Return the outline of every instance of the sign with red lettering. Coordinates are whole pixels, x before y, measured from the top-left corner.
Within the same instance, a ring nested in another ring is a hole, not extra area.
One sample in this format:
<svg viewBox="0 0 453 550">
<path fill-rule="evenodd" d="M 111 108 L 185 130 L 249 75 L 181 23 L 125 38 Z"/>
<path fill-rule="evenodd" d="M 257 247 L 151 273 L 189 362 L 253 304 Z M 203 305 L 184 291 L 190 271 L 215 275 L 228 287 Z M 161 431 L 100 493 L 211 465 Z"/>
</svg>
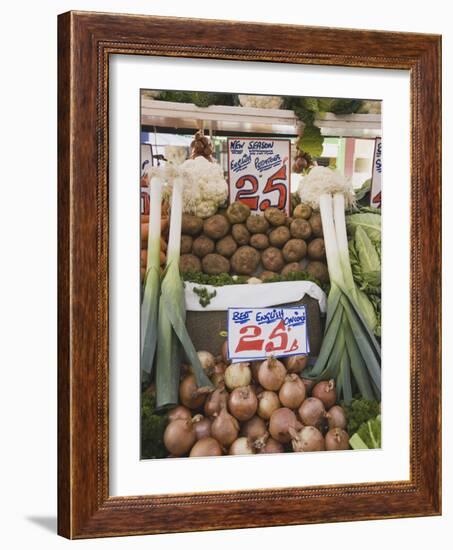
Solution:
<svg viewBox="0 0 453 550">
<path fill-rule="evenodd" d="M 291 144 L 289 139 L 276 139 L 244 138 L 228 138 L 228 170 L 229 196 L 230 202 L 239 201 L 248 205 L 253 212 L 262 213 L 267 207 L 276 207 L 289 213 L 290 203 L 290 154 Z"/>
<path fill-rule="evenodd" d="M 309 351 L 306 310 L 305 306 L 283 308 L 276 307 L 268 308 L 228 308 L 228 357 L 232 362 L 251 361 L 265 359 L 270 356 L 281 357 L 296 355 L 307 355 Z"/>
<path fill-rule="evenodd" d="M 373 163 L 373 169 L 371 190 L 370 197 L 370 206 L 377 208 L 381 208 L 381 192 L 382 186 L 381 182 L 382 176 L 382 142 L 381 138 L 376 138 L 375 143 L 375 149 Z"/>
</svg>

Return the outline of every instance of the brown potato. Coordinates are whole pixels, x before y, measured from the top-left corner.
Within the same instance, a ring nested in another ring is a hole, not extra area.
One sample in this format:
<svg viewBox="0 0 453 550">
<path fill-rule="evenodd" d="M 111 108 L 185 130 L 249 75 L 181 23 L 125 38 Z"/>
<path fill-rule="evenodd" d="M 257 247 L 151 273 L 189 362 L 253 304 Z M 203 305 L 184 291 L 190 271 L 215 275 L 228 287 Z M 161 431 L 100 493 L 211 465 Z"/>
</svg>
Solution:
<svg viewBox="0 0 453 550">
<path fill-rule="evenodd" d="M 219 240 L 216 244 L 216 252 L 227 258 L 231 257 L 237 249 L 237 244 L 231 235 L 227 235 Z"/>
<path fill-rule="evenodd" d="M 282 252 L 285 260 L 290 263 L 299 261 L 306 255 L 307 251 L 307 246 L 305 242 L 301 239 L 290 239 L 284 246 Z"/>
<path fill-rule="evenodd" d="M 263 250 L 269 247 L 269 239 L 267 235 L 266 234 L 256 233 L 251 236 L 250 241 L 250 245 L 259 250 Z"/>
<path fill-rule="evenodd" d="M 329 275 L 327 266 L 325 263 L 318 261 L 310 261 L 306 267 L 306 272 L 324 284 L 329 282 Z"/>
<path fill-rule="evenodd" d="M 291 238 L 290 231 L 287 227 L 283 225 L 276 228 L 270 231 L 269 236 L 269 241 L 271 245 L 280 248 Z"/>
<path fill-rule="evenodd" d="M 299 218 L 308 220 L 312 214 L 312 210 L 310 206 L 306 204 L 298 204 L 293 211 L 293 217 L 295 218 Z"/>
<path fill-rule="evenodd" d="M 298 262 L 292 262 L 288 264 L 281 270 L 281 275 L 286 275 L 290 273 L 297 272 L 302 272 L 303 268 L 301 266 Z"/>
<path fill-rule="evenodd" d="M 230 269 L 230 263 L 228 259 L 220 255 L 215 253 L 205 255 L 202 260 L 202 264 L 203 272 L 210 275 L 217 275 L 221 273 L 229 273 Z"/>
<path fill-rule="evenodd" d="M 273 226 L 280 226 L 285 224 L 286 218 L 286 214 L 284 211 L 274 207 L 270 207 L 264 210 L 264 215 L 267 221 Z"/>
<path fill-rule="evenodd" d="M 312 229 L 310 223 L 306 220 L 302 218 L 295 218 L 291 224 L 290 230 L 292 237 L 306 240 L 310 238 L 312 234 Z"/>
<path fill-rule="evenodd" d="M 323 238 L 315 238 L 309 243 L 307 252 L 310 259 L 315 260 L 321 260 L 326 258 L 325 250 L 325 244 Z"/>
<path fill-rule="evenodd" d="M 201 263 L 198 257 L 192 254 L 184 254 L 180 256 L 180 260 L 179 264 L 181 272 L 197 272 L 201 271 Z"/>
<path fill-rule="evenodd" d="M 272 271 L 266 270 L 264 271 L 263 271 L 259 274 L 259 278 L 263 281 L 265 281 L 272 278 L 277 275 L 277 273 Z"/>
<path fill-rule="evenodd" d="M 265 217 L 261 215 L 257 214 L 251 214 L 246 221 L 246 226 L 250 233 L 266 233 L 269 228 L 269 224 Z"/>
<path fill-rule="evenodd" d="M 322 237 L 323 235 L 322 222 L 321 217 L 319 213 L 313 213 L 309 220 L 308 220 L 312 228 L 312 233 L 314 237 Z"/>
<path fill-rule="evenodd" d="M 208 254 L 211 254 L 215 249 L 215 245 L 214 241 L 205 235 L 199 235 L 193 242 L 192 249 L 192 253 L 201 258 L 202 258 Z"/>
<path fill-rule="evenodd" d="M 196 235 L 200 233 L 202 229 L 203 225 L 203 220 L 196 216 L 188 214 L 182 214 L 182 220 L 181 233 L 191 235 Z"/>
<path fill-rule="evenodd" d="M 281 270 L 284 266 L 284 259 L 281 250 L 275 247 L 270 247 L 263 251 L 261 257 L 261 261 L 265 270 L 277 272 Z"/>
<path fill-rule="evenodd" d="M 237 244 L 241 246 L 246 245 L 249 243 L 250 239 L 250 233 L 244 224 L 234 224 L 232 227 L 232 235 Z"/>
<path fill-rule="evenodd" d="M 250 208 L 245 204 L 239 201 L 234 201 L 236 202 L 231 203 L 227 209 L 226 214 L 231 224 L 244 223 L 250 214 Z"/>
<path fill-rule="evenodd" d="M 258 251 L 253 248 L 249 246 L 242 246 L 234 253 L 231 259 L 231 263 L 232 271 L 237 274 L 244 275 L 252 275 L 256 270 L 258 266 L 260 259 L 260 255 Z"/>
<path fill-rule="evenodd" d="M 181 235 L 181 239 L 180 252 L 182 254 L 187 254 L 191 253 L 193 240 L 192 236 L 188 235 Z"/>
<path fill-rule="evenodd" d="M 203 227 L 204 233 L 209 237 L 216 240 L 222 238 L 229 232 L 230 228 L 230 224 L 227 218 L 220 214 L 216 214 L 204 220 Z"/>
</svg>

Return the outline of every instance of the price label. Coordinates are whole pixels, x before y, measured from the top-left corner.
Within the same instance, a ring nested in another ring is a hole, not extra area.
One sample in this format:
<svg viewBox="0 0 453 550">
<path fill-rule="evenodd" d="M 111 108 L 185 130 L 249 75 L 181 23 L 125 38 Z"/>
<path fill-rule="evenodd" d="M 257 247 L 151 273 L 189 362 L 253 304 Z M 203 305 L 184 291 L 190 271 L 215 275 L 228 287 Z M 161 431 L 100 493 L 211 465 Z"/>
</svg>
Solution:
<svg viewBox="0 0 453 550">
<path fill-rule="evenodd" d="M 382 168 L 382 142 L 381 138 L 376 138 L 375 143 L 375 148 L 373 164 L 373 172 L 371 189 L 370 198 L 370 206 L 377 208 L 381 208 L 381 190 Z"/>
<path fill-rule="evenodd" d="M 281 357 L 295 355 L 307 355 L 309 351 L 306 311 L 305 305 L 291 308 L 228 308 L 228 357 L 232 362 L 249 361 L 264 359 L 270 356 Z"/>
<path fill-rule="evenodd" d="M 228 168 L 229 196 L 230 202 L 239 201 L 248 205 L 252 211 L 260 213 L 269 207 L 276 207 L 289 213 L 290 203 L 290 152 L 291 144 L 289 139 L 228 138 Z"/>
</svg>

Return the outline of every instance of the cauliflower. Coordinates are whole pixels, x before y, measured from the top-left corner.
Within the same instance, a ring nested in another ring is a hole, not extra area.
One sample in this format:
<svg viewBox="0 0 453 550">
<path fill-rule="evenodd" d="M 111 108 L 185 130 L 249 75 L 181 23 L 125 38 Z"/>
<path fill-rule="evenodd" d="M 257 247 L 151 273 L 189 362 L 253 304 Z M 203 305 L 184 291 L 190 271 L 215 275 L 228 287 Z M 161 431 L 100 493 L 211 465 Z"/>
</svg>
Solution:
<svg viewBox="0 0 453 550">
<path fill-rule="evenodd" d="M 182 164 L 187 158 L 187 147 L 183 146 L 179 146 L 167 145 L 165 148 L 165 157 L 167 161 L 172 163 L 176 165 Z"/>
<path fill-rule="evenodd" d="M 205 157 L 200 156 L 193 159 L 186 160 L 180 167 L 182 176 L 184 180 L 183 197 L 183 209 L 184 213 L 192 214 L 202 218 L 206 218 L 216 213 L 219 207 L 226 201 L 228 194 L 228 187 L 223 175 L 222 169 L 217 163 L 208 161 Z"/>
<path fill-rule="evenodd" d="M 302 180 L 299 185 L 298 193 L 302 202 L 310 206 L 315 209 L 319 208 L 320 189 L 325 193 L 335 193 L 340 192 L 344 194 L 346 207 L 350 206 L 354 204 L 355 198 L 354 192 L 351 183 L 339 172 L 323 166 L 315 166 L 310 171 Z"/>
<path fill-rule="evenodd" d="M 283 103 L 283 98 L 279 96 L 252 95 L 238 95 L 239 101 L 242 107 L 262 108 L 275 109 L 280 109 Z"/>
</svg>

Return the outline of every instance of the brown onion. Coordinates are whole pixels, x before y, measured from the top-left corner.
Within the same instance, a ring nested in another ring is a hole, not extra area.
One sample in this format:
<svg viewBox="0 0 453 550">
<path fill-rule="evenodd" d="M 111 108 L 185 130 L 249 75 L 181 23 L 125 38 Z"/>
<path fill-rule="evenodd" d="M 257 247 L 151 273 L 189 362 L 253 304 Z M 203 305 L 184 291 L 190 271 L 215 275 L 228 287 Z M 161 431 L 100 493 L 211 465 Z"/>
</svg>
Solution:
<svg viewBox="0 0 453 550">
<path fill-rule="evenodd" d="M 298 421 L 294 412 L 288 408 L 282 407 L 274 412 L 270 418 L 269 427 L 269 432 L 273 438 L 282 443 L 287 443 L 292 439 L 289 431 L 290 428 L 296 429 L 300 429 L 301 425 Z"/>
<path fill-rule="evenodd" d="M 186 407 L 181 405 L 178 405 L 178 406 L 172 409 L 168 412 L 168 420 L 171 422 L 175 420 L 180 419 L 186 420 L 191 419 L 192 415 L 191 411 Z"/>
<path fill-rule="evenodd" d="M 283 361 L 289 373 L 299 373 L 307 366 L 308 360 L 308 356 L 304 355 L 293 355 L 295 356 L 286 357 Z"/>
<path fill-rule="evenodd" d="M 269 437 L 265 443 L 261 448 L 259 448 L 257 452 L 261 454 L 281 453 L 285 452 L 283 446 L 280 442 L 276 440 L 271 437 Z"/>
<path fill-rule="evenodd" d="M 227 363 L 229 359 L 228 358 L 228 340 L 225 340 L 222 346 L 221 352 L 222 356 L 224 362 Z"/>
<path fill-rule="evenodd" d="M 240 421 L 245 421 L 250 419 L 256 412 L 258 404 L 257 397 L 249 385 L 244 387 L 239 387 L 234 389 L 229 396 L 228 403 L 228 408 L 231 414 Z"/>
<path fill-rule="evenodd" d="M 234 441 L 230 447 L 229 452 L 230 455 L 241 455 L 254 454 L 255 450 L 250 442 L 247 437 L 240 437 Z"/>
<path fill-rule="evenodd" d="M 304 400 L 306 396 L 306 392 L 305 385 L 297 374 L 293 373 L 287 375 L 284 382 L 279 391 L 278 397 L 282 405 L 291 409 L 298 408 Z"/>
<path fill-rule="evenodd" d="M 298 432 L 295 430 L 291 430 L 291 439 L 294 452 L 300 452 L 325 451 L 325 444 L 323 435 L 318 429 L 312 426 L 305 426 Z"/>
<path fill-rule="evenodd" d="M 203 438 L 210 437 L 211 433 L 211 427 L 212 421 L 208 418 L 204 417 L 200 414 L 198 414 L 193 417 L 192 421 L 197 441 Z"/>
<path fill-rule="evenodd" d="M 326 415 L 326 418 L 328 422 L 329 429 L 338 428 L 345 429 L 347 425 L 346 415 L 343 408 L 339 405 L 335 405 L 329 409 Z"/>
<path fill-rule="evenodd" d="M 227 407 L 228 398 L 228 394 L 223 383 L 221 383 L 207 398 L 205 402 L 204 409 L 205 415 L 209 417 L 214 417 L 219 414 L 221 409 Z"/>
<path fill-rule="evenodd" d="M 258 399 L 258 403 L 257 414 L 262 418 L 266 420 L 270 419 L 273 412 L 281 407 L 281 405 L 278 396 L 275 392 L 265 390 L 257 395 Z"/>
<path fill-rule="evenodd" d="M 224 375 L 224 380 L 226 385 L 229 390 L 232 390 L 238 387 L 246 386 L 250 384 L 252 376 L 250 368 L 248 363 L 233 363 L 226 368 Z"/>
<path fill-rule="evenodd" d="M 252 372 L 252 376 L 255 382 L 256 381 L 257 383 L 258 379 L 258 371 L 262 361 L 254 361 L 250 363 L 250 367 Z"/>
<path fill-rule="evenodd" d="M 253 416 L 252 418 L 243 424 L 241 428 L 240 435 L 247 437 L 253 442 L 267 433 L 267 429 L 266 424 L 263 419 L 258 416 Z"/>
<path fill-rule="evenodd" d="M 349 449 L 349 437 L 346 431 L 340 428 L 333 428 L 327 432 L 325 439 L 326 451 L 338 450 L 345 450 Z"/>
<path fill-rule="evenodd" d="M 196 435 L 191 420 L 177 419 L 168 424 L 165 430 L 163 438 L 165 446 L 170 453 L 175 456 L 182 456 L 188 452 L 196 441 Z"/>
<path fill-rule="evenodd" d="M 319 428 L 323 425 L 325 418 L 326 413 L 324 405 L 320 399 L 314 397 L 310 397 L 305 400 L 298 409 L 298 413 L 301 420 L 304 425 L 309 426 L 314 426 Z"/>
<path fill-rule="evenodd" d="M 278 391 L 284 382 L 287 372 L 285 366 L 275 358 L 272 357 L 262 362 L 258 370 L 258 380 L 261 386 L 267 390 Z"/>
<path fill-rule="evenodd" d="M 239 428 L 239 422 L 228 412 L 226 408 L 223 408 L 213 422 L 211 426 L 211 436 L 215 438 L 222 446 L 227 447 L 231 445 L 233 441 L 237 439 Z"/>
<path fill-rule="evenodd" d="M 224 375 L 226 368 L 226 364 L 221 361 L 216 363 L 214 367 L 213 372 L 210 377 L 213 384 L 217 387 L 222 383 L 224 382 Z"/>
<path fill-rule="evenodd" d="M 211 437 L 206 437 L 197 441 L 192 448 L 189 457 L 219 456 L 223 454 L 221 446 L 217 440 Z"/>
<path fill-rule="evenodd" d="M 191 409 L 198 409 L 203 406 L 206 398 L 206 393 L 203 389 L 199 389 L 196 382 L 195 376 L 192 374 L 187 376 L 181 381 L 179 390 L 179 394 L 182 404 Z"/>
<path fill-rule="evenodd" d="M 312 390 L 312 396 L 320 399 L 323 403 L 327 410 L 335 404 L 337 399 L 335 387 L 335 381 L 332 379 L 328 381 L 321 381 L 314 386 Z"/>
</svg>

